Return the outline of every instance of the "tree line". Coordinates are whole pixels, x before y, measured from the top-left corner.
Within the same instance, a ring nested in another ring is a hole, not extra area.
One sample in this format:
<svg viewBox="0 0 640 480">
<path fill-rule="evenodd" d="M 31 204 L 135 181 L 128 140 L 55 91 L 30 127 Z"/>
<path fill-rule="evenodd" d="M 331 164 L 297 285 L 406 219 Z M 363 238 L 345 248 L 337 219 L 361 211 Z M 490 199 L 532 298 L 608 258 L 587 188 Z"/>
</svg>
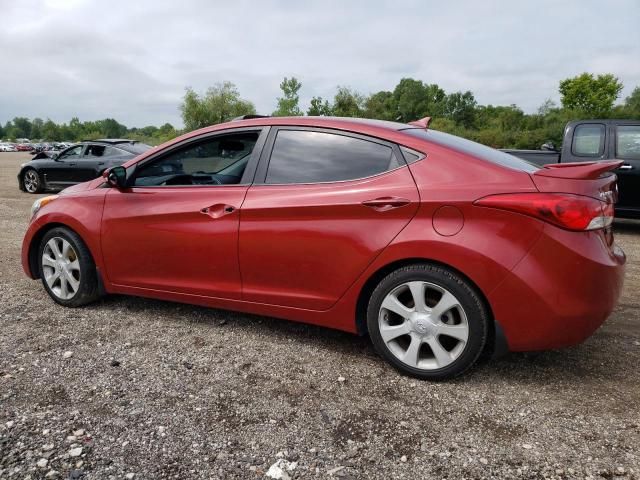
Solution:
<svg viewBox="0 0 640 480">
<path fill-rule="evenodd" d="M 31 119 L 24 117 L 16 117 L 4 125 L 0 124 L 0 139 L 13 140 L 26 138 L 32 141 L 46 141 L 50 142 L 91 140 L 102 138 L 127 138 L 141 141 L 154 145 L 162 143 L 176 137 L 181 132 L 169 123 L 159 126 L 149 126 L 141 128 L 129 128 L 112 118 L 95 121 L 87 121 L 81 122 L 76 116 L 68 123 L 56 123 L 49 119 L 45 120 L 38 118 Z"/>
<path fill-rule="evenodd" d="M 438 85 L 411 78 L 404 78 L 391 90 L 385 90 L 366 95 L 346 86 L 338 86 L 333 98 L 313 97 L 305 113 L 300 104 L 301 81 L 294 77 L 285 77 L 280 85 L 281 94 L 277 99 L 277 107 L 272 116 L 318 115 L 325 116 L 358 117 L 407 122 L 428 116 L 432 117 L 431 128 L 455 134 L 497 148 L 537 148 L 549 140 L 558 146 L 562 143 L 564 125 L 570 120 L 604 118 L 629 118 L 640 119 L 640 87 L 636 87 L 628 97 L 617 103 L 624 85 L 612 74 L 596 75 L 585 73 L 559 82 L 560 106 L 548 99 L 533 113 L 527 114 L 515 104 L 506 106 L 480 105 L 471 91 L 448 93 Z M 54 140 L 72 140 L 127 137 L 155 145 L 188 131 L 229 120 L 238 116 L 256 113 L 255 104 L 242 97 L 234 83 L 226 81 L 215 85 L 201 94 L 187 87 L 180 108 L 185 129 L 178 130 L 168 123 L 160 127 L 128 128 L 111 118 L 92 122 L 81 122 L 75 117 L 67 124 L 56 124 L 50 120 L 17 118 L 0 127 L 0 138 L 24 138 Z"/>
</svg>

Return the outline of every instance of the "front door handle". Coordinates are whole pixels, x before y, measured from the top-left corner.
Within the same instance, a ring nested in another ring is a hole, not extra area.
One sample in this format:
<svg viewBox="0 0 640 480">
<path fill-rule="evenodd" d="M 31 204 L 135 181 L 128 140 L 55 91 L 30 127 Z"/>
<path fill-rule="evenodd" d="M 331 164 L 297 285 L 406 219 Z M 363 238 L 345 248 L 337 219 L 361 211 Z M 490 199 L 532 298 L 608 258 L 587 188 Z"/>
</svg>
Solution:
<svg viewBox="0 0 640 480">
<path fill-rule="evenodd" d="M 78 164 L 76 163 L 70 163 L 67 165 L 71 166 L 75 166 Z"/>
<path fill-rule="evenodd" d="M 225 215 L 232 213 L 236 210 L 234 206 L 225 204 L 216 204 L 209 207 L 202 208 L 199 213 L 205 214 L 214 219 L 219 218 Z"/>
<path fill-rule="evenodd" d="M 633 166 L 629 164 L 624 164 L 619 167 L 619 170 L 629 170 L 633 169 Z"/>
<path fill-rule="evenodd" d="M 361 203 L 365 206 L 370 207 L 378 211 L 385 211 L 401 207 L 410 203 L 410 200 L 405 198 L 395 197 L 382 197 L 374 199 L 364 201 Z"/>
</svg>

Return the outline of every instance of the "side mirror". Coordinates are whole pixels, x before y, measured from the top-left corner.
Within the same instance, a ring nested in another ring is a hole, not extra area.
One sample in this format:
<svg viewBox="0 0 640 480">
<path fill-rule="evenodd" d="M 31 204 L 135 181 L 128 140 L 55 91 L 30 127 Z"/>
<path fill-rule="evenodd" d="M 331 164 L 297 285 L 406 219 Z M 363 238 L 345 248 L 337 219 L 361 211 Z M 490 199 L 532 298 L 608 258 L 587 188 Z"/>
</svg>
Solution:
<svg viewBox="0 0 640 480">
<path fill-rule="evenodd" d="M 121 166 L 115 166 L 104 171 L 103 176 L 111 187 L 118 188 L 124 188 L 126 185 L 126 181 L 127 173 L 125 168 Z"/>
</svg>

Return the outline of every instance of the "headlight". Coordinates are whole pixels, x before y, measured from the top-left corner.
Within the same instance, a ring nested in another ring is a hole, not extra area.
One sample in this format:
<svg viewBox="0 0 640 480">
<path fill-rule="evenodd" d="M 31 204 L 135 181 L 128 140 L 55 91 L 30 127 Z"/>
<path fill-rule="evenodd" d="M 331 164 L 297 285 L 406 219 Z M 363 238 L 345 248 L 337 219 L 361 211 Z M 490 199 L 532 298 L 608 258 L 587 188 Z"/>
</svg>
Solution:
<svg viewBox="0 0 640 480">
<path fill-rule="evenodd" d="M 31 218 L 33 218 L 42 207 L 51 202 L 57 198 L 58 198 L 58 195 L 52 195 L 35 200 L 31 208 Z"/>
</svg>

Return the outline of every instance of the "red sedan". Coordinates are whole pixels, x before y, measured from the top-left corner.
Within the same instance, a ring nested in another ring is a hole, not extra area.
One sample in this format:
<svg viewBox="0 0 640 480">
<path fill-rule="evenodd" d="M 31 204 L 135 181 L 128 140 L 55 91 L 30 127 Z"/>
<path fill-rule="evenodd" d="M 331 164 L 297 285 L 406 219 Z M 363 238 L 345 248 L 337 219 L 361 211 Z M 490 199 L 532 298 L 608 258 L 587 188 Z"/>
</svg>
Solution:
<svg viewBox="0 0 640 480">
<path fill-rule="evenodd" d="M 611 226 L 616 192 L 615 161 L 537 167 L 515 157 L 451 135 L 429 130 L 425 121 L 406 124 L 368 120 L 315 117 L 242 119 L 191 132 L 107 171 L 105 176 L 36 201 L 22 251 L 23 270 L 32 278 L 39 278 L 54 301 L 69 307 L 83 305 L 106 293 L 137 295 L 296 320 L 370 336 L 377 352 L 404 373 L 427 379 L 446 379 L 460 374 L 472 366 L 483 352 L 528 351 L 562 347 L 582 342 L 604 322 L 615 306 L 623 285 L 625 255 L 614 242 Z"/>
</svg>

